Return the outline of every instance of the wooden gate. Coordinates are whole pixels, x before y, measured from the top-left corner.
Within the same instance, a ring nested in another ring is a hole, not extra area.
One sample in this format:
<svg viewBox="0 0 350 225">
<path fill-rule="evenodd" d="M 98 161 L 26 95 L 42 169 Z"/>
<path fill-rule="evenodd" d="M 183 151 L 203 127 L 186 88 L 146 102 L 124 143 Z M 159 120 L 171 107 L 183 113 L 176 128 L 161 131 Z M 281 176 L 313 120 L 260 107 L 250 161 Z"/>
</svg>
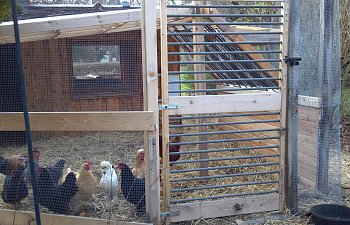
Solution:
<svg viewBox="0 0 350 225">
<path fill-rule="evenodd" d="M 162 121 L 162 199 L 161 216 L 167 223 L 201 218 L 218 217 L 282 209 L 284 199 L 283 186 L 285 139 L 284 134 L 286 85 L 284 81 L 285 67 L 282 56 L 286 55 L 285 47 L 287 26 L 282 26 L 285 22 L 286 1 L 222 1 L 193 1 L 189 4 L 178 1 L 161 1 L 161 54 L 162 66 L 161 79 L 162 95 L 161 99 Z"/>
</svg>

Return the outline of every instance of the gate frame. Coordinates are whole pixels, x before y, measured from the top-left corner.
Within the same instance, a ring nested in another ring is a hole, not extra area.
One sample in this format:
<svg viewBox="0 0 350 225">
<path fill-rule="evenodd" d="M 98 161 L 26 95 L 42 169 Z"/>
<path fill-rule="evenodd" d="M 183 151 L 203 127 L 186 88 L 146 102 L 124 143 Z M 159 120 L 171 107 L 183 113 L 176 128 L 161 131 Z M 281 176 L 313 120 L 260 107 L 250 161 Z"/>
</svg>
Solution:
<svg viewBox="0 0 350 225">
<path fill-rule="evenodd" d="M 281 131 L 279 140 L 280 146 L 280 168 L 279 191 L 276 195 L 279 198 L 277 203 L 280 211 L 285 211 L 290 205 L 287 200 L 291 198 L 292 193 L 289 192 L 292 182 L 288 182 L 289 173 L 291 168 L 288 162 L 288 138 L 290 134 L 288 131 L 289 111 L 288 112 L 290 102 L 288 100 L 290 97 L 288 86 L 287 74 L 289 73 L 289 66 L 282 61 L 279 66 L 282 71 L 278 73 L 281 79 L 279 82 L 281 88 L 279 97 L 281 101 L 279 105 L 280 117 L 280 127 Z M 168 76 L 164 76 L 168 73 L 167 34 L 167 22 L 166 1 L 161 0 L 161 14 L 160 18 L 161 22 L 161 58 L 162 78 L 161 82 L 162 86 L 162 105 L 177 105 L 178 102 L 189 106 L 198 103 L 197 107 L 210 111 L 210 108 L 219 108 L 222 110 L 226 106 L 234 99 L 238 99 L 243 97 L 247 100 L 251 99 L 255 94 L 237 94 L 236 98 L 232 96 L 230 100 L 224 96 L 225 102 L 220 104 L 214 101 L 210 103 L 216 106 L 205 107 L 204 101 L 197 96 L 175 97 L 169 99 L 168 92 Z M 163 187 L 163 201 L 162 210 L 168 213 L 175 208 L 170 207 L 169 182 L 169 168 L 168 151 L 167 147 L 169 143 L 169 126 L 162 126 L 163 146 L 163 165 L 162 169 Z M 289 38 L 289 22 L 290 0 L 285 0 L 280 2 L 283 7 L 281 10 L 283 24 L 281 26 L 281 40 L 280 51 L 281 49 L 280 59 L 283 60 L 285 56 L 288 56 Z M 189 113 L 190 106 L 183 109 L 177 108 L 173 110 L 162 110 L 162 124 L 169 124 L 169 115 L 174 115 L 184 113 Z M 185 218 L 178 219 L 179 215 L 175 220 L 170 217 L 165 217 L 163 221 L 167 224 L 178 221 L 190 220 L 193 215 L 200 213 L 189 206 L 191 205 L 181 204 L 185 209 L 187 206 L 188 214 L 184 215 Z M 223 216 L 220 208 L 216 210 L 204 202 L 204 204 L 197 203 L 206 211 L 213 216 L 216 212 L 218 217 Z M 244 202 L 254 200 L 254 196 L 238 199 Z M 232 215 L 251 213 L 257 212 L 249 209 L 245 212 L 239 213 L 232 213 Z M 260 198 L 260 200 L 265 202 L 273 201 L 273 198 Z M 228 201 L 222 200 L 220 206 Z M 245 106 L 250 107 L 249 100 Z M 258 98 L 258 102 L 263 99 Z"/>
</svg>

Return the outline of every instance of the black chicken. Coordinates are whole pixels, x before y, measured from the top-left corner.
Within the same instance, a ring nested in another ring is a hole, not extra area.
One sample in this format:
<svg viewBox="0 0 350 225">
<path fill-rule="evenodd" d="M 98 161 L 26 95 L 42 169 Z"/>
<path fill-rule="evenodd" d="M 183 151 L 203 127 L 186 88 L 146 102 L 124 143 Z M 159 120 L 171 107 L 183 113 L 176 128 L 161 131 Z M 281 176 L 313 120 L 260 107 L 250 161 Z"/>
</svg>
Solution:
<svg viewBox="0 0 350 225">
<path fill-rule="evenodd" d="M 7 176 L 7 175 L 11 175 L 11 171 L 10 166 L 8 160 L 1 156 L 0 157 L 0 173 L 1 173 Z"/>
<path fill-rule="evenodd" d="M 121 189 L 124 196 L 126 200 L 130 203 L 135 205 L 137 210 L 138 215 L 139 214 L 144 214 L 145 212 L 145 179 L 139 179 L 137 178 L 133 175 L 131 170 L 126 164 L 119 162 L 118 167 L 121 172 Z"/>
<path fill-rule="evenodd" d="M 24 176 L 23 171 L 24 169 L 25 168 L 21 167 L 17 170 L 12 172 L 12 174 L 6 176 L 4 183 L 3 190 L 1 194 L 2 200 L 6 203 L 16 205 L 14 204 L 19 204 L 22 200 L 28 196 L 28 189 L 24 180 Z"/>
<path fill-rule="evenodd" d="M 52 182 L 54 183 L 58 183 L 58 181 L 62 178 L 63 174 L 64 167 L 66 162 L 65 161 L 64 159 L 59 159 L 55 164 L 51 166 L 47 166 L 46 168 L 49 173 L 51 177 Z"/>
<path fill-rule="evenodd" d="M 60 184 L 53 182 L 50 174 L 46 168 L 41 168 L 40 166 L 39 171 L 37 187 L 38 186 L 39 203 L 43 206 L 56 213 L 67 214 L 69 210 L 69 206 L 70 200 L 78 191 L 78 187 L 76 184 L 76 177 L 74 172 L 70 172 L 66 177 L 64 183 Z"/>
</svg>

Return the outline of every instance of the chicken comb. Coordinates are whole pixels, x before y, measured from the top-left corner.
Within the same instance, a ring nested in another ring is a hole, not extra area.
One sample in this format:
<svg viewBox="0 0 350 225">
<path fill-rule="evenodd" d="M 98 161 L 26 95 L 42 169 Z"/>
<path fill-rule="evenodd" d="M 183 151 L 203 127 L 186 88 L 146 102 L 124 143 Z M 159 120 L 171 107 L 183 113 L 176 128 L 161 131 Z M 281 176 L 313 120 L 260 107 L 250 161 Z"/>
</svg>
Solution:
<svg viewBox="0 0 350 225">
<path fill-rule="evenodd" d="M 88 163 L 90 166 L 92 164 L 90 160 L 85 160 L 85 163 Z"/>
</svg>

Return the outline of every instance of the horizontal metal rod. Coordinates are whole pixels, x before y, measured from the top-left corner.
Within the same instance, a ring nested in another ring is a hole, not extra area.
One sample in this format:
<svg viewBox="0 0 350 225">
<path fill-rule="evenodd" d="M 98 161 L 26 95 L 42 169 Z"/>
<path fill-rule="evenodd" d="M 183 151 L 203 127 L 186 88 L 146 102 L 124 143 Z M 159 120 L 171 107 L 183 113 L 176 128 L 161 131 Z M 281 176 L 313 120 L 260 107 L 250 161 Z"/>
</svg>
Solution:
<svg viewBox="0 0 350 225">
<path fill-rule="evenodd" d="M 171 8 L 226 8 L 238 8 L 242 9 L 251 8 L 269 8 L 274 9 L 279 8 L 283 8 L 283 6 L 269 5 L 169 5 L 166 7 Z"/>
<path fill-rule="evenodd" d="M 210 115 L 202 116 L 204 115 L 198 116 L 182 116 L 180 117 L 176 116 L 172 116 L 168 118 L 171 120 L 180 120 L 195 119 L 212 118 L 217 118 L 230 117 L 234 117 L 251 116 L 255 116 L 272 115 L 278 115 L 281 113 L 277 111 L 278 112 L 271 112 L 253 113 L 246 113 L 228 114 L 222 114 Z"/>
<path fill-rule="evenodd" d="M 256 18 L 265 17 L 263 18 L 270 17 L 283 17 L 283 15 L 279 14 L 168 14 L 167 17 L 234 17 L 232 18 L 241 17 L 252 17 Z"/>
<path fill-rule="evenodd" d="M 193 136 L 210 135 L 228 134 L 232 134 L 247 133 L 264 132 L 279 132 L 280 130 L 279 128 L 276 128 L 272 129 L 267 129 L 249 130 L 238 130 L 224 131 L 206 132 L 191 133 L 173 134 L 169 134 L 169 137 L 180 137 Z"/>
<path fill-rule="evenodd" d="M 205 64 L 222 63 L 248 63 L 265 62 L 280 62 L 283 60 L 279 59 L 265 59 L 261 60 L 229 60 L 211 61 L 176 61 L 168 62 L 168 65 L 187 64 Z"/>
<path fill-rule="evenodd" d="M 256 90 L 264 90 L 279 89 L 279 87 L 277 86 L 273 86 L 269 87 L 264 87 L 246 88 L 234 88 L 216 89 L 211 89 L 193 90 L 180 90 L 168 91 L 168 93 L 184 93 L 201 92 L 214 92 L 231 91 L 239 91 Z"/>
<path fill-rule="evenodd" d="M 259 81 L 276 80 L 281 80 L 281 78 L 236 78 L 232 79 L 219 79 L 201 80 L 179 80 L 171 81 L 167 82 L 170 84 L 183 83 L 204 83 L 221 82 L 239 81 Z"/>
<path fill-rule="evenodd" d="M 264 25 L 269 26 L 267 25 L 274 26 L 283 25 L 283 23 L 281 22 L 172 22 L 167 24 L 169 25 L 167 26 L 185 26 L 204 25 L 241 25 L 245 26 L 250 25 Z"/>
<path fill-rule="evenodd" d="M 188 127 L 208 126 L 217 125 L 231 125 L 246 124 L 263 123 L 276 123 L 281 121 L 277 119 L 273 120 L 259 120 L 249 121 L 231 122 L 226 122 L 208 123 L 190 124 L 185 124 L 173 125 L 169 125 L 169 128 L 173 128 Z"/>
<path fill-rule="evenodd" d="M 176 179 L 170 180 L 171 183 L 182 182 L 194 181 L 199 180 L 219 179 L 226 178 L 234 177 L 247 176 L 266 175 L 280 174 L 279 173 L 279 171 L 275 170 L 273 171 L 253 172 L 229 174 L 222 175 L 208 176 L 197 177 L 185 178 Z"/>
<path fill-rule="evenodd" d="M 277 71 L 281 71 L 281 70 L 277 68 L 275 69 L 254 69 L 236 70 L 206 70 L 200 71 L 202 70 L 194 71 L 173 71 L 167 73 L 170 75 L 189 74 L 195 74 L 212 73 L 240 73 L 257 72 L 262 72 Z"/>
<path fill-rule="evenodd" d="M 196 35 L 205 35 L 203 36 L 210 35 L 280 35 L 283 33 L 281 32 L 263 31 L 259 32 L 169 32 L 166 34 L 172 36 L 177 35 L 181 36 Z"/>
<path fill-rule="evenodd" d="M 193 172 L 200 171 L 218 170 L 227 169 L 241 168 L 254 167 L 264 167 L 275 166 L 279 165 L 279 162 L 272 162 L 268 163 L 264 163 L 248 164 L 241 165 L 227 166 L 210 167 L 204 168 L 194 168 L 190 169 L 174 170 L 170 170 L 169 172 L 170 174 L 181 173 Z"/>
<path fill-rule="evenodd" d="M 255 51 L 230 51 L 212 52 L 168 52 L 168 55 L 217 55 L 234 54 L 280 54 L 283 52 L 281 51 L 273 51 L 265 50 L 261 51 L 257 50 Z"/>
<path fill-rule="evenodd" d="M 239 160 L 244 159 L 259 159 L 264 158 L 279 157 L 279 154 L 268 154 L 264 155 L 254 155 L 240 156 L 234 157 L 216 158 L 212 158 L 193 160 L 185 160 L 170 162 L 170 165 L 189 164 L 202 162 L 206 162 L 223 161 Z"/>
<path fill-rule="evenodd" d="M 168 46 L 172 46 L 187 45 L 241 45 L 245 44 L 254 45 L 270 45 L 274 44 L 279 45 L 283 43 L 280 41 L 248 41 L 232 42 L 228 41 L 230 42 L 168 42 Z"/>
<path fill-rule="evenodd" d="M 277 145 L 273 145 L 275 146 L 263 146 L 245 147 L 233 148 L 217 149 L 199 150 L 192 150 L 177 152 L 169 152 L 169 155 L 186 154 L 191 154 L 204 153 L 221 152 L 226 152 L 243 151 L 251 151 L 263 149 L 274 149 L 274 148 L 278 149 L 280 147 Z"/>
<path fill-rule="evenodd" d="M 264 195 L 274 193 L 278 193 L 278 190 L 269 190 L 271 191 L 254 192 L 235 194 L 228 194 L 216 196 L 203 197 L 197 198 L 183 199 L 175 200 L 171 200 L 170 202 L 171 204 L 180 203 L 184 203 L 192 201 L 197 201 L 210 200 L 223 198 L 238 197 L 256 195 Z"/>
<path fill-rule="evenodd" d="M 206 186 L 190 188 L 186 188 L 176 189 L 170 190 L 171 193 L 182 192 L 195 191 L 211 189 L 217 189 L 235 187 L 245 186 L 256 185 L 263 185 L 276 183 L 280 182 L 277 180 L 274 180 L 270 181 L 262 181 L 250 182 L 233 184 L 217 185 Z"/>
<path fill-rule="evenodd" d="M 169 143 L 169 146 L 188 145 L 202 144 L 211 143 L 218 143 L 229 142 L 246 141 L 258 141 L 265 140 L 278 139 L 281 137 L 277 136 L 271 136 L 273 137 L 268 137 L 250 138 L 243 138 L 225 139 L 215 140 L 199 141 L 187 142 L 183 142 Z"/>
</svg>

